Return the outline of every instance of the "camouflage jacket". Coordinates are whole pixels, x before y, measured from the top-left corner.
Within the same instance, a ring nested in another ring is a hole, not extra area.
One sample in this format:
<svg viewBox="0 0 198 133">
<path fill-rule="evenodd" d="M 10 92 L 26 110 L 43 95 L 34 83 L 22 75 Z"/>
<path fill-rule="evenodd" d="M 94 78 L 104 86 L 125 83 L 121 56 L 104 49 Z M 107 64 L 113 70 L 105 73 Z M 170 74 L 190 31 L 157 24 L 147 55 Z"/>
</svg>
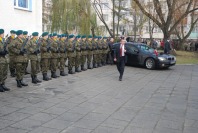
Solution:
<svg viewBox="0 0 198 133">
<path fill-rule="evenodd" d="M 10 49 L 10 50 L 14 55 L 12 56 L 15 56 L 15 62 L 19 62 L 22 63 L 27 62 L 28 58 L 27 59 L 27 54 L 25 54 L 21 55 L 20 53 L 22 46 L 23 48 L 24 41 L 21 39 L 17 37 L 11 42 L 11 45 L 9 49 Z"/>
<path fill-rule="evenodd" d="M 98 54 L 99 50 L 98 52 L 98 42 L 97 41 L 93 41 L 92 44 L 93 54 Z"/>
<path fill-rule="evenodd" d="M 39 48 L 38 41 L 36 39 L 32 38 L 27 42 L 27 44 L 26 48 L 28 53 L 28 58 L 29 56 L 30 60 L 38 60 L 37 54 L 34 53 L 38 51 L 36 50 L 39 50 L 38 46 Z"/>
<path fill-rule="evenodd" d="M 0 51 L 4 51 L 4 47 L 5 43 L 4 45 L 3 40 L 4 39 L 0 38 Z M 0 64 L 4 64 L 8 62 L 7 61 L 5 57 L 1 56 L 0 57 Z"/>
<path fill-rule="evenodd" d="M 49 41 L 42 38 L 41 37 L 38 41 L 39 44 L 40 42 L 40 46 L 41 58 L 46 59 L 52 58 L 51 57 L 51 53 L 52 52 L 48 51 L 47 50 L 48 43 L 51 43 Z"/>
<path fill-rule="evenodd" d="M 69 40 L 68 39 L 67 48 L 67 53 L 68 57 L 76 57 L 75 43 L 73 40 L 73 42 Z"/>
<path fill-rule="evenodd" d="M 103 43 L 100 39 L 98 42 L 98 53 L 101 54 L 102 54 L 103 50 L 102 52 Z"/>
<path fill-rule="evenodd" d="M 87 41 L 83 41 L 82 39 L 81 44 L 82 55 L 87 55 L 88 53 L 88 48 L 87 50 L 88 45 L 87 47 Z"/>
<path fill-rule="evenodd" d="M 87 43 L 88 55 L 92 55 L 93 53 L 93 52 L 92 49 L 93 51 L 92 46 L 92 41 L 89 41 L 88 39 Z"/>
<path fill-rule="evenodd" d="M 59 42 L 57 40 L 51 39 L 51 56 L 52 54 L 51 58 L 56 58 L 54 59 L 59 58 L 59 50 L 58 52 L 59 46 Z"/>
<path fill-rule="evenodd" d="M 65 40 L 61 40 L 59 41 L 60 45 L 59 43 L 60 47 L 60 58 L 66 58 L 67 57 L 66 48 L 66 44 Z"/>
<path fill-rule="evenodd" d="M 6 39 L 6 41 L 9 53 L 9 56 L 13 56 L 14 54 L 15 53 L 11 52 L 10 48 L 11 44 L 11 42 L 15 39 L 10 36 Z"/>
<path fill-rule="evenodd" d="M 81 42 L 77 41 L 76 41 L 75 45 L 76 49 L 76 56 L 81 56 Z"/>
<path fill-rule="evenodd" d="M 102 52 L 103 54 L 107 54 L 109 51 L 108 43 L 104 40 L 102 42 L 102 50 L 103 48 Z"/>
</svg>

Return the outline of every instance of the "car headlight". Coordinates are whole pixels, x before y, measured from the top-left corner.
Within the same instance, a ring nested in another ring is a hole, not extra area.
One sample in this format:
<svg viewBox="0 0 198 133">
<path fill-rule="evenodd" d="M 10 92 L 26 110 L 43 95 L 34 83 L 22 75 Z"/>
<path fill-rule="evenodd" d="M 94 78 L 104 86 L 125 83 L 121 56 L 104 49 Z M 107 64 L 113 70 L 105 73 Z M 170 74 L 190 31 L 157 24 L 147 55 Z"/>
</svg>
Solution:
<svg viewBox="0 0 198 133">
<path fill-rule="evenodd" d="M 163 57 L 159 57 L 157 58 L 161 61 L 165 61 L 167 59 Z"/>
</svg>

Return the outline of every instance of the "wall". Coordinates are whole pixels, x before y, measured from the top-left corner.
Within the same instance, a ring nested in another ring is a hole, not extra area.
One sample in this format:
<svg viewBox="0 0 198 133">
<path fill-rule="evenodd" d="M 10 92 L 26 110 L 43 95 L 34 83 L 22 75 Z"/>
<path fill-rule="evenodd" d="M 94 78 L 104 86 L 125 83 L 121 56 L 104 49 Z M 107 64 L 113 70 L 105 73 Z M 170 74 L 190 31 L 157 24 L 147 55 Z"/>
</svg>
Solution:
<svg viewBox="0 0 198 133">
<path fill-rule="evenodd" d="M 0 0 L 0 11 L 1 17 L 0 24 L 0 28 L 3 28 L 5 31 L 5 35 L 9 33 L 11 29 L 16 30 L 25 30 L 29 32 L 29 34 L 30 34 L 35 31 L 40 33 L 41 35 L 42 29 L 42 0 L 32 0 L 32 11 L 21 10 L 19 9 L 14 8 L 14 0 Z"/>
</svg>

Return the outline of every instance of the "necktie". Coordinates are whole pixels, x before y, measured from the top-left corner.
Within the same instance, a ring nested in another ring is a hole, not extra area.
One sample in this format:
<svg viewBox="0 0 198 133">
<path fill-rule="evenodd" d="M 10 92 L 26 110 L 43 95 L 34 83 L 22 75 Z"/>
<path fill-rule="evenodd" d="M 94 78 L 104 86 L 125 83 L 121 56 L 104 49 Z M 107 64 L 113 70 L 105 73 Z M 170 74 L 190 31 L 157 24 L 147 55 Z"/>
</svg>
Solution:
<svg viewBox="0 0 198 133">
<path fill-rule="evenodd" d="M 120 57 L 122 57 L 122 47 L 123 47 L 121 43 L 120 52 Z"/>
</svg>

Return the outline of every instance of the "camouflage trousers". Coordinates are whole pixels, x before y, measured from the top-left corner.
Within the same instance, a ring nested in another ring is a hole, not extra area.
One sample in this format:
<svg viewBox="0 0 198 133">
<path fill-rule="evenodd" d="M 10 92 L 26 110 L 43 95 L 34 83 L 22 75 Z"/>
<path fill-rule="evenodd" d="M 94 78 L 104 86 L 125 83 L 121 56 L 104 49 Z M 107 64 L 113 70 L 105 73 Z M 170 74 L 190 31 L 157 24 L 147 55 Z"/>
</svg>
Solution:
<svg viewBox="0 0 198 133">
<path fill-rule="evenodd" d="M 68 57 L 68 70 L 73 70 L 71 69 L 75 66 L 76 58 L 76 57 Z"/>
<path fill-rule="evenodd" d="M 16 69 L 15 62 L 15 57 L 13 56 L 9 56 L 9 61 L 10 59 L 9 66 L 10 71 L 14 71 L 14 73 Z"/>
<path fill-rule="evenodd" d="M 97 54 L 93 54 L 93 64 L 98 63 L 99 59 L 99 55 Z"/>
<path fill-rule="evenodd" d="M 85 65 L 87 57 L 87 55 L 82 55 L 81 58 L 81 65 Z"/>
<path fill-rule="evenodd" d="M 31 60 L 31 75 L 34 76 L 38 74 L 38 73 L 39 67 L 38 69 L 39 65 L 39 62 L 36 60 Z M 25 70 L 26 68 L 26 62 L 25 64 Z"/>
<path fill-rule="evenodd" d="M 106 63 L 107 55 L 106 53 L 101 55 L 102 59 L 101 57 L 102 61 L 101 59 L 102 63 Z"/>
<path fill-rule="evenodd" d="M 60 71 L 64 71 L 65 66 L 66 58 L 59 58 L 60 66 L 59 67 Z"/>
<path fill-rule="evenodd" d="M 6 63 L 1 63 L 0 66 L 0 84 L 3 84 L 7 78 L 8 66 L 8 64 Z"/>
<path fill-rule="evenodd" d="M 88 54 L 87 57 L 87 64 L 91 64 L 92 59 L 92 55 L 90 54 Z"/>
<path fill-rule="evenodd" d="M 42 58 L 41 61 L 40 65 L 41 63 L 40 67 L 41 65 L 41 69 L 42 73 L 47 73 L 49 69 L 49 61 L 51 61 L 47 58 Z"/>
<path fill-rule="evenodd" d="M 15 66 L 16 64 L 16 80 L 22 80 L 24 76 L 26 67 L 26 62 L 21 63 L 23 62 L 16 62 Z"/>
<path fill-rule="evenodd" d="M 96 63 L 101 63 L 102 61 L 102 54 L 98 54 L 98 62 Z"/>
<path fill-rule="evenodd" d="M 51 70 L 52 72 L 56 72 L 57 68 L 57 61 L 59 61 L 55 58 L 52 58 L 51 61 Z"/>
<path fill-rule="evenodd" d="M 81 56 L 76 56 L 75 64 L 75 68 L 78 68 L 81 64 Z"/>
</svg>

